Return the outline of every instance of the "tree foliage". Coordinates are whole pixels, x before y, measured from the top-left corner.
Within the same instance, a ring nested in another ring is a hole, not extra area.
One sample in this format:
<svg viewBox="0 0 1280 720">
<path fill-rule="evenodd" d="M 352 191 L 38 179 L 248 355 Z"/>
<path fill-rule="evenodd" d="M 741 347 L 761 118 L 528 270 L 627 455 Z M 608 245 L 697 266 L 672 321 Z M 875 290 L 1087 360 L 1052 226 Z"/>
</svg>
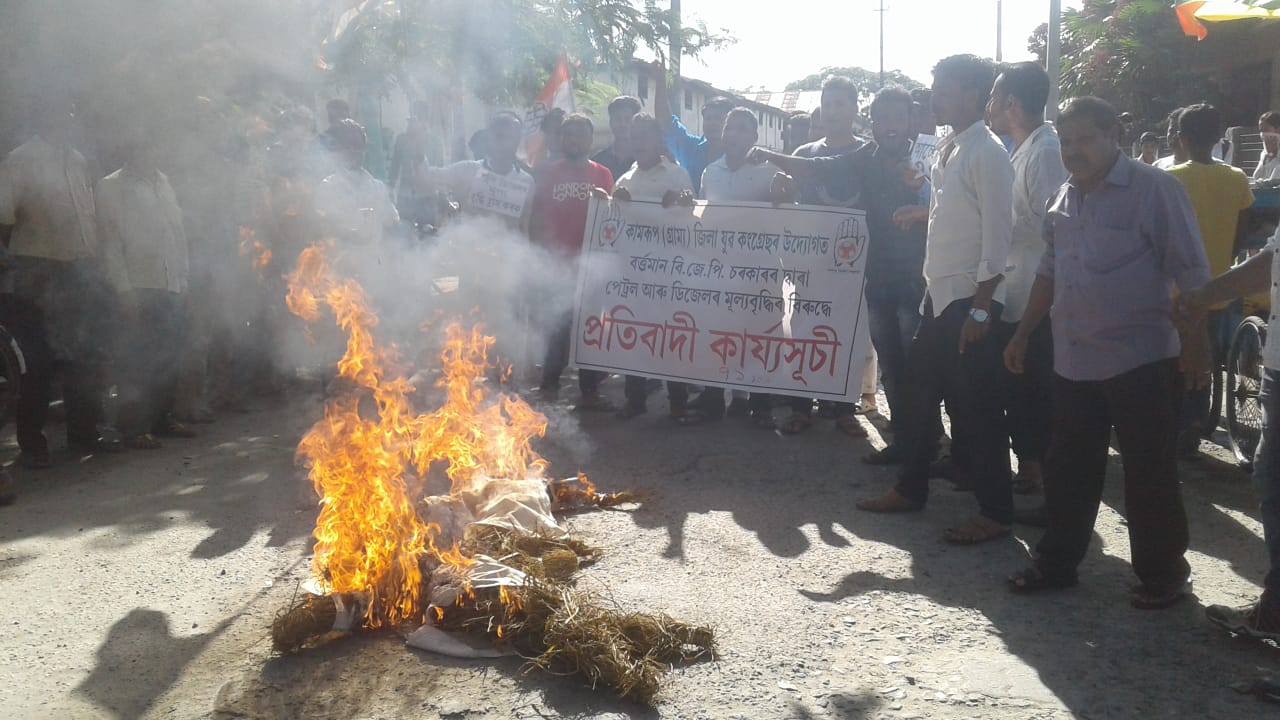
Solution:
<svg viewBox="0 0 1280 720">
<path fill-rule="evenodd" d="M 1208 75 L 1197 70 L 1204 67 L 1207 54 L 1204 47 L 1183 33 L 1168 0 L 1084 0 L 1082 7 L 1063 12 L 1061 44 L 1061 86 L 1063 99 L 1086 95 L 1100 96 L 1134 115 L 1140 128 L 1156 128 L 1173 108 L 1194 102 L 1222 102 L 1221 91 Z M 1029 39 L 1028 49 L 1044 60 L 1048 27 L 1042 25 Z"/>
<path fill-rule="evenodd" d="M 859 67 L 826 67 L 820 71 L 788 84 L 785 89 L 789 91 L 811 91 L 820 90 L 823 82 L 828 77 L 834 75 L 849 78 L 858 86 L 861 94 L 866 96 L 873 95 L 881 86 L 879 73 Z M 924 87 L 921 83 L 897 70 L 887 70 L 885 74 L 885 85 L 897 85 L 909 90 Z"/>
<path fill-rule="evenodd" d="M 653 0 L 638 4 L 630 0 L 403 0 L 359 24 L 345 41 L 325 56 L 339 82 L 384 89 L 396 83 L 410 92 L 466 87 L 484 100 L 495 102 L 525 101 L 541 88 L 553 63 L 564 52 L 578 65 L 578 73 L 588 75 L 624 68 L 641 46 L 665 60 L 673 25 L 669 8 Z M 726 36 L 712 32 L 700 21 L 680 27 L 681 55 L 690 57 L 730 41 Z"/>
</svg>

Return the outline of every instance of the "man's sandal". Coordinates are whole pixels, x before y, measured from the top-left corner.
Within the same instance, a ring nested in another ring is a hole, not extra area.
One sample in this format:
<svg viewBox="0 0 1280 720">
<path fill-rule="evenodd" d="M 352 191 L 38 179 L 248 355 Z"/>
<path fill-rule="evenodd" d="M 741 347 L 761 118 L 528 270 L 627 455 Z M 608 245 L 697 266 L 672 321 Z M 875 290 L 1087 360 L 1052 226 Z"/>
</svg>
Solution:
<svg viewBox="0 0 1280 720">
<path fill-rule="evenodd" d="M 678 416 L 673 416 L 673 420 L 678 424 L 682 426 L 692 426 L 702 424 L 710 421 L 722 419 L 722 416 L 709 414 L 697 409 L 690 408 Z"/>
<path fill-rule="evenodd" d="M 836 427 L 848 436 L 856 438 L 864 438 L 868 435 L 867 431 L 859 421 L 855 415 L 845 415 L 838 417 L 835 422 Z"/>
<path fill-rule="evenodd" d="M 896 490 L 891 490 L 880 497 L 865 499 L 856 503 L 856 507 L 862 510 L 875 513 L 896 513 L 917 512 L 922 510 L 922 506 L 899 494 Z"/>
<path fill-rule="evenodd" d="M 980 516 L 959 527 L 945 529 L 943 536 L 948 543 L 958 545 L 974 545 L 1006 537 L 1011 533 L 1011 526 L 1001 524 L 985 517 Z"/>
<path fill-rule="evenodd" d="M 125 438 L 124 444 L 127 448 L 135 450 L 154 450 L 162 448 L 162 443 L 152 434 L 145 433 Z"/>
<path fill-rule="evenodd" d="M 1016 594 L 1031 594 L 1051 590 L 1071 588 L 1078 584 L 1078 577 L 1058 577 L 1045 575 L 1039 568 L 1033 566 L 1010 575 L 1007 580 L 1007 584 L 1010 591 Z"/>
<path fill-rule="evenodd" d="M 1176 604 L 1190 596 L 1190 583 L 1184 583 L 1176 587 L 1162 590 L 1152 589 L 1144 585 L 1136 585 L 1130 589 L 1130 603 L 1135 609 L 1150 610 L 1156 610 L 1168 608 Z"/>
<path fill-rule="evenodd" d="M 809 414 L 794 412 L 783 420 L 779 428 L 782 433 L 788 435 L 793 435 L 801 433 L 809 429 L 812 425 L 812 420 Z"/>
<path fill-rule="evenodd" d="M 771 412 L 766 411 L 751 412 L 751 421 L 755 428 L 766 430 L 773 430 L 777 428 L 776 422 L 774 420 Z"/>
</svg>

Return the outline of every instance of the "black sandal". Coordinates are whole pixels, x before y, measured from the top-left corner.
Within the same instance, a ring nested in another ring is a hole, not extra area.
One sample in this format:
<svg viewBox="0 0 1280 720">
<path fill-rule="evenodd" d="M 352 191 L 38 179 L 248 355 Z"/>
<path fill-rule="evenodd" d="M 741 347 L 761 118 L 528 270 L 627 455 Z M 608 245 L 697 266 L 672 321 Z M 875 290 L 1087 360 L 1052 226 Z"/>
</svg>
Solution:
<svg viewBox="0 0 1280 720">
<path fill-rule="evenodd" d="M 681 415 L 673 417 L 674 422 L 682 426 L 692 426 L 701 424 L 715 420 L 720 420 L 722 416 L 709 414 L 697 409 L 689 409 Z"/>
<path fill-rule="evenodd" d="M 1130 593 L 1130 603 L 1135 609 L 1152 610 L 1166 609 L 1189 597 L 1191 592 L 1190 583 L 1184 583 L 1176 587 L 1165 590 L 1153 590 L 1144 585 L 1138 585 L 1131 588 Z"/>
<path fill-rule="evenodd" d="M 771 412 L 763 411 L 751 413 L 751 421 L 756 428 L 766 430 L 773 430 L 777 428 Z"/>
<path fill-rule="evenodd" d="M 798 412 L 794 412 L 783 420 L 779 428 L 782 433 L 788 435 L 793 435 L 801 433 L 808 430 L 812 425 L 812 418 L 807 414 Z"/>
<path fill-rule="evenodd" d="M 1045 575 L 1039 568 L 1033 566 L 1017 572 L 1007 578 L 1007 584 L 1010 591 L 1016 594 L 1033 594 L 1048 590 L 1064 589 L 1076 586 L 1079 578 L 1074 577 L 1064 578 Z"/>
<path fill-rule="evenodd" d="M 621 420 L 628 420 L 647 413 L 647 408 L 643 406 L 626 405 L 616 413 L 616 417 Z"/>
</svg>

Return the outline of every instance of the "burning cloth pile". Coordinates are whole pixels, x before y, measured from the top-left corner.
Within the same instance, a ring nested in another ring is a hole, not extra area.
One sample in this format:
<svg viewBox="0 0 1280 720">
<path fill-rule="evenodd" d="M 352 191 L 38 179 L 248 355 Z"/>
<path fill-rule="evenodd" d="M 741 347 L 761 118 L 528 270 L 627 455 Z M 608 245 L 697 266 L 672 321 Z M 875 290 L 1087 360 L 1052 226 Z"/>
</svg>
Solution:
<svg viewBox="0 0 1280 720">
<path fill-rule="evenodd" d="M 412 406 L 415 389 L 393 348 L 374 342 L 377 320 L 357 282 L 336 275 L 318 245 L 303 252 L 289 278 L 288 307 L 309 323 L 319 319 L 321 306 L 327 306 L 348 338 L 338 368 L 342 389 L 327 402 L 325 415 L 303 438 L 297 450 L 322 501 L 314 535 L 313 590 L 276 619 L 271 632 L 276 650 L 293 653 L 332 634 L 358 629 L 422 627 L 409 638 L 413 645 L 468 658 L 518 653 L 533 667 L 583 677 L 593 686 L 603 683 L 628 698 L 651 703 L 670 665 L 714 657 L 713 632 L 659 615 L 628 613 L 573 583 L 579 568 L 594 561 L 601 552 L 569 534 L 553 513 L 616 505 L 637 499 L 631 493 L 599 494 L 584 474 L 562 482 L 545 479 L 547 464 L 530 445 L 546 431 L 546 419 L 517 397 L 485 392 L 486 359 L 493 340 L 479 329 L 449 325 L 440 359 L 443 369 L 435 385 L 446 397 L 436 410 L 422 414 Z M 429 469 L 444 466 L 449 492 L 430 494 Z"/>
</svg>

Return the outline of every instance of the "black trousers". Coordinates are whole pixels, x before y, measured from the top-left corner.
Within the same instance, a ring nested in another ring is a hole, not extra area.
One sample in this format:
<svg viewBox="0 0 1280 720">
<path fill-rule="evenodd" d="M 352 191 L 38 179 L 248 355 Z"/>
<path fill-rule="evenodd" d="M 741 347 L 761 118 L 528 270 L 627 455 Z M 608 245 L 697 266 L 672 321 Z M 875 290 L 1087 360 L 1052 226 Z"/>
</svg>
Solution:
<svg viewBox="0 0 1280 720">
<path fill-rule="evenodd" d="M 573 320 L 572 310 L 562 315 L 553 325 L 544 358 L 541 387 L 545 389 L 558 388 L 560 378 L 568 362 Z M 579 369 L 579 389 L 585 396 L 597 393 L 601 383 L 606 376 L 603 372 L 584 369 Z"/>
<path fill-rule="evenodd" d="M 1001 524 L 1011 524 L 1013 508 L 1007 427 L 1004 412 L 1003 334 L 995 323 L 983 339 L 959 352 L 959 338 L 971 306 L 971 298 L 954 301 L 936 318 L 928 307 L 908 356 L 904 401 L 908 421 L 902 429 L 906 459 L 896 487 L 898 493 L 922 506 L 928 499 L 929 467 L 936 453 L 936 431 L 940 403 L 945 397 L 952 422 L 953 439 L 964 449 L 962 454 L 953 453 L 953 460 L 972 481 L 982 515 Z M 992 314 L 997 318 L 1000 307 L 995 303 Z"/>
<path fill-rule="evenodd" d="M 1051 390 L 1053 382 L 1053 345 L 1050 319 L 1045 317 L 1030 336 L 1024 361 L 1024 372 L 1020 374 L 1007 373 L 1007 417 L 1012 448 L 1021 462 L 1043 462 L 1049 444 L 1051 427 Z M 1011 337 L 1016 328 L 1013 324 L 1006 324 L 1004 337 Z"/>
<path fill-rule="evenodd" d="M 647 404 L 649 378 L 635 375 L 626 375 L 624 385 L 624 394 L 628 406 L 641 409 L 645 408 Z M 666 386 L 671 414 L 681 414 L 686 410 L 688 399 L 688 384 L 680 382 L 667 381 Z"/>
<path fill-rule="evenodd" d="M 1037 546 L 1041 572 L 1057 578 L 1072 578 L 1087 551 L 1103 491 L 1111 430 L 1115 430 L 1124 467 L 1124 501 L 1134 572 L 1145 586 L 1159 591 L 1182 586 L 1191 572 L 1184 556 L 1188 545 L 1188 525 L 1180 491 L 1175 454 L 1180 386 L 1176 358 L 1145 365 L 1106 380 L 1080 382 L 1055 376 L 1053 387 L 1053 433 L 1045 465 L 1045 497 L 1049 528 Z"/>
<path fill-rule="evenodd" d="M 98 424 L 103 417 L 102 399 L 106 384 L 103 372 L 104 360 L 100 338 L 106 325 L 107 291 L 89 261 L 66 262 L 23 257 L 13 257 L 14 289 L 0 297 L 0 319 L 21 348 L 28 369 L 23 377 L 16 409 L 18 447 L 25 453 L 40 454 L 49 452 L 49 442 L 43 431 L 49 420 L 49 404 L 53 399 L 53 380 L 62 375 L 62 399 L 67 421 L 67 443 L 74 445 L 91 445 L 98 437 Z"/>
<path fill-rule="evenodd" d="M 177 393 L 180 367 L 186 334 L 181 295 L 164 290 L 146 289 L 133 291 L 137 311 L 135 316 L 122 323 L 122 336 L 117 351 L 116 367 L 120 381 L 120 396 L 119 429 L 130 436 L 156 432 L 162 429 L 174 407 Z"/>
</svg>

